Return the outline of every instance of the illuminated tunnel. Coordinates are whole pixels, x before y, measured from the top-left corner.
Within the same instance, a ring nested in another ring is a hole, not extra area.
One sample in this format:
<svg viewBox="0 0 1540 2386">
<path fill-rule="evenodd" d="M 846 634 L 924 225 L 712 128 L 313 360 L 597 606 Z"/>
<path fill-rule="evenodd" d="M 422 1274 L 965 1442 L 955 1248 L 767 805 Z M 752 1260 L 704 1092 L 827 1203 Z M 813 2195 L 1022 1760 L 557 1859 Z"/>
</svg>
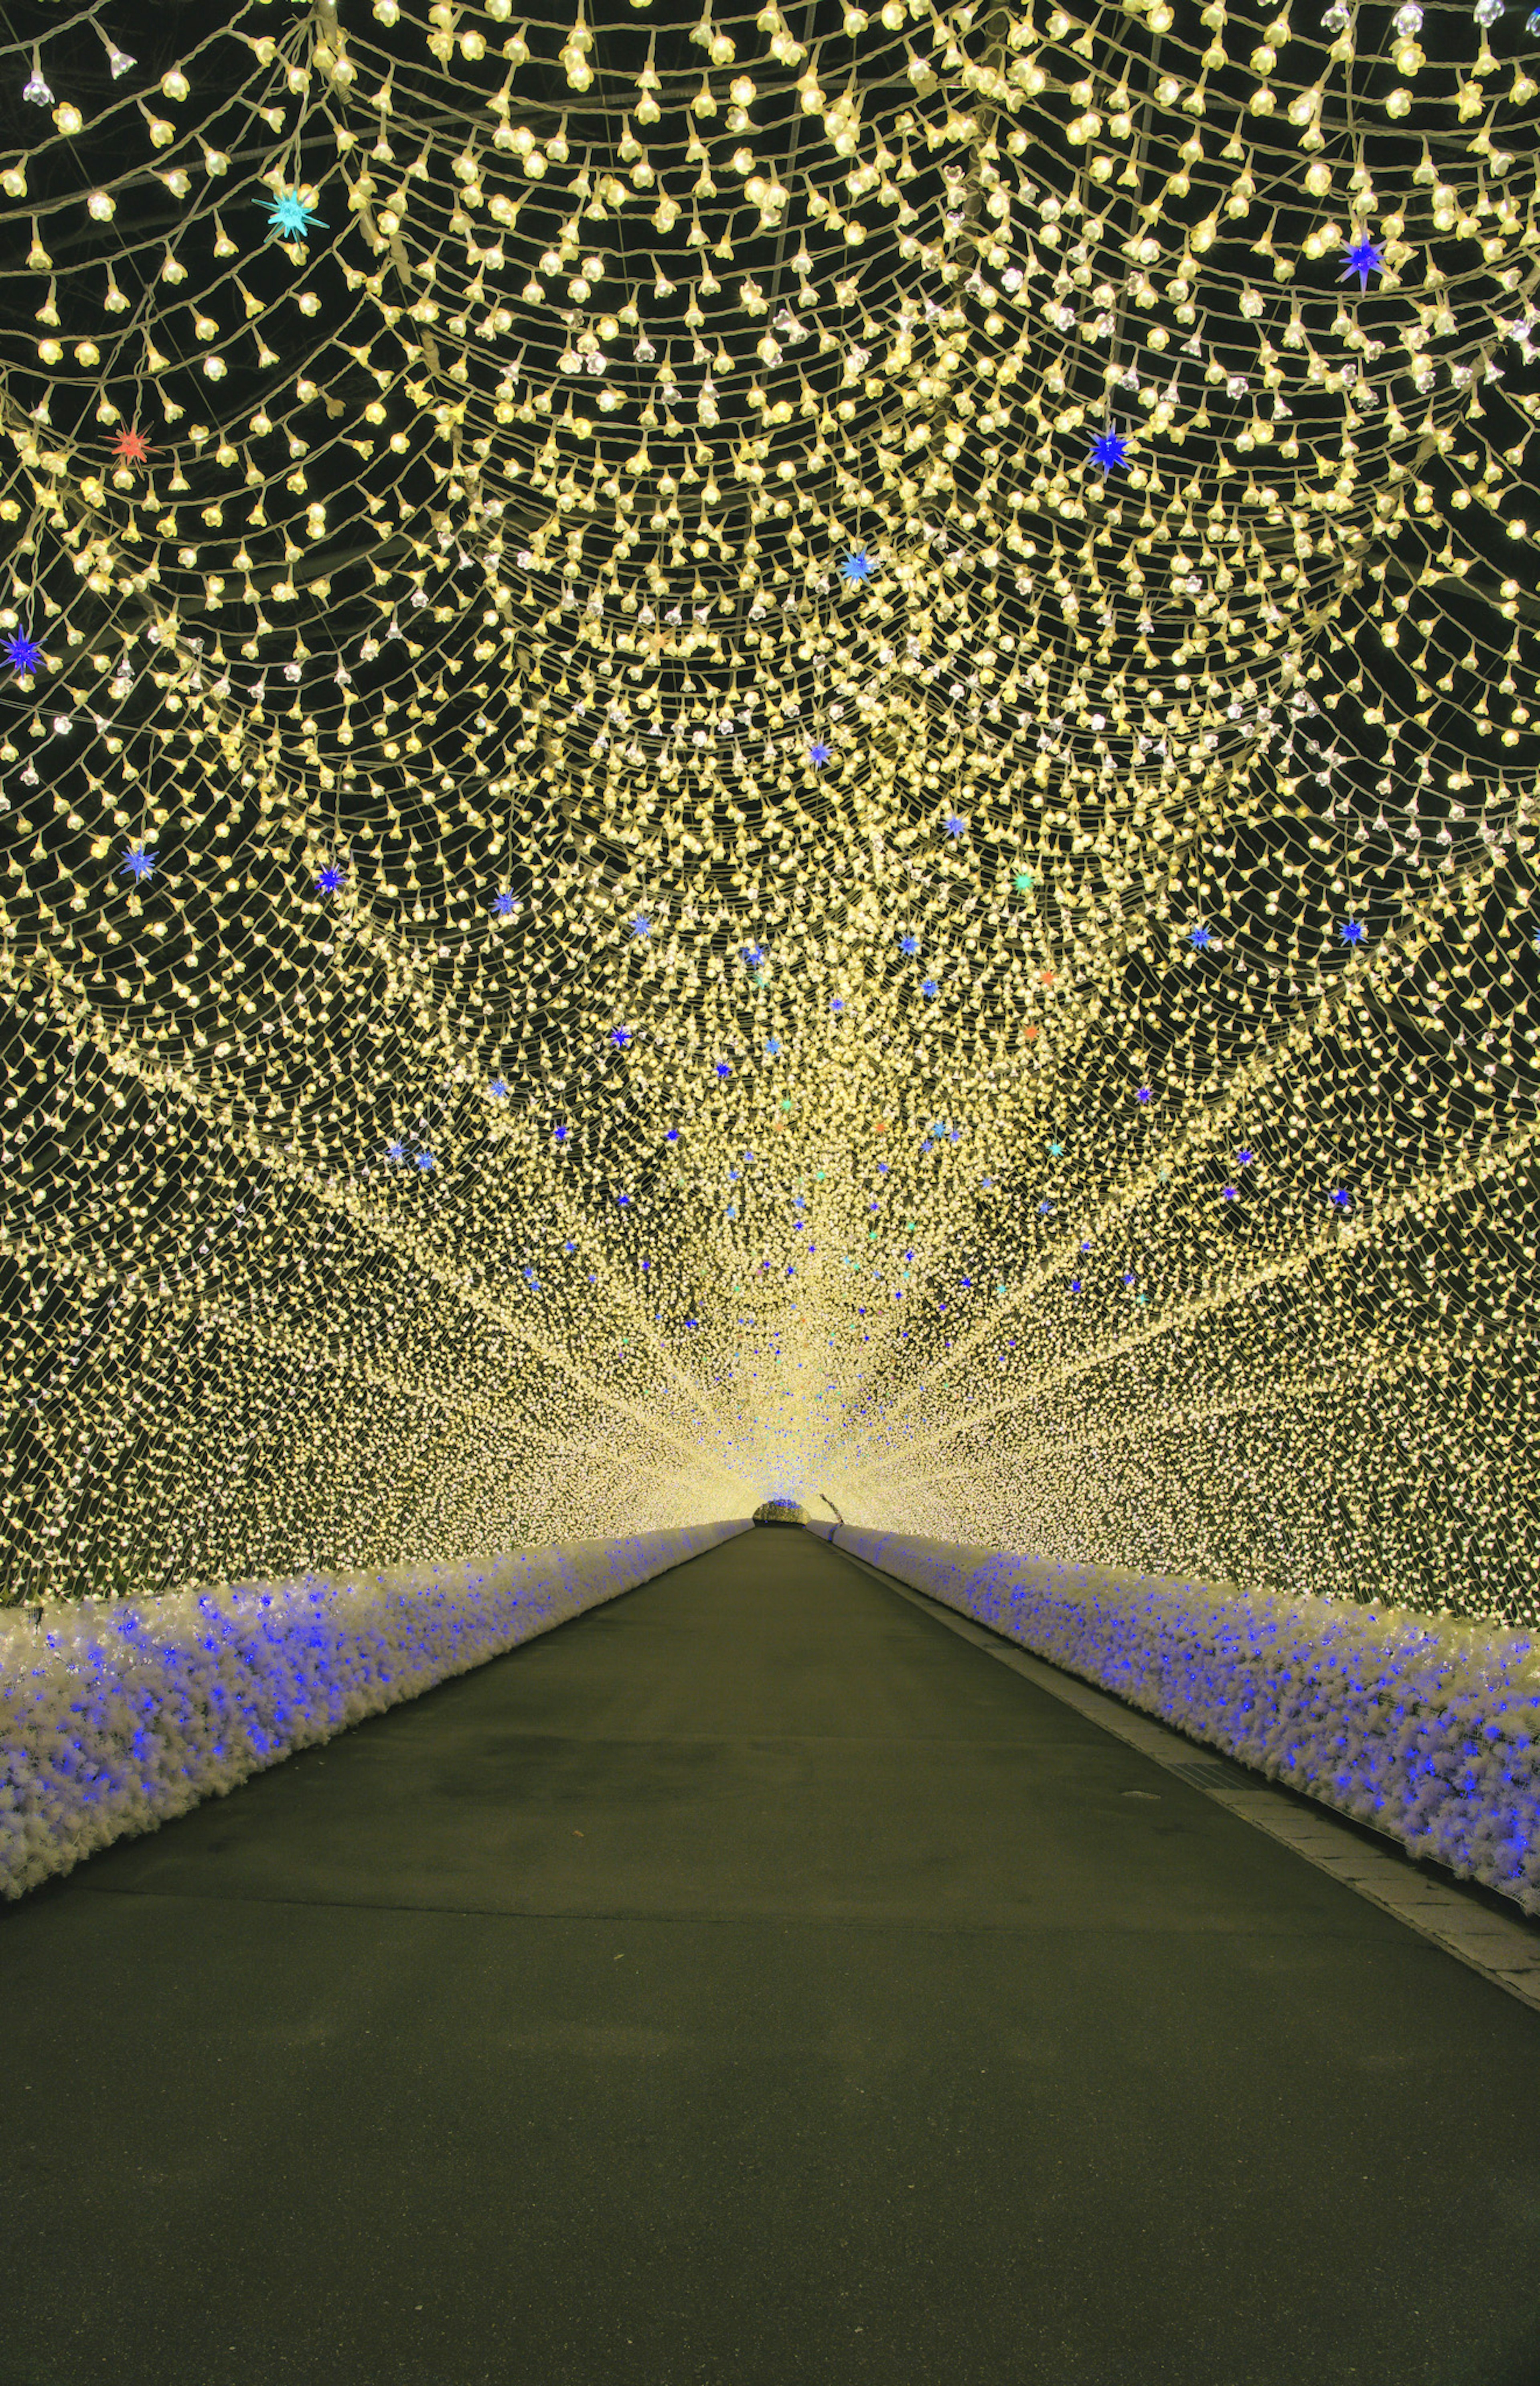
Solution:
<svg viewBox="0 0 1540 2386">
<path fill-rule="evenodd" d="M 1540 18 L 1518 3 L 1044 0 L 17 0 L 0 23 L 0 1258 L 6 1319 L 0 1536 L 1 2386 L 1540 2386 L 1540 1545 L 1536 1533 L 1540 731 Z"/>
</svg>

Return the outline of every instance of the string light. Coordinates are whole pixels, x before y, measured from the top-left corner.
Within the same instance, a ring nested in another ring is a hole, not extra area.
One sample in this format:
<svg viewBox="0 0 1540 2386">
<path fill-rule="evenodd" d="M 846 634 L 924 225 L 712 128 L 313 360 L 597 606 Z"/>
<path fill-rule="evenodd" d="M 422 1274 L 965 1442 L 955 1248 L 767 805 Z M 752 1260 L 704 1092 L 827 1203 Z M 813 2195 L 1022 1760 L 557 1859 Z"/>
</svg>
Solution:
<svg viewBox="0 0 1540 2386">
<path fill-rule="evenodd" d="M 10 1598 L 391 1563 L 749 1513 L 765 1495 L 829 1493 L 850 1519 L 1065 1558 L 1534 1618 L 1529 1369 L 1534 1246 L 1536 684 L 1534 82 L 1511 13 L 1184 25 L 1154 9 L 727 16 L 674 48 L 629 9 L 554 19 L 377 0 L 369 16 L 259 8 L 212 27 L 158 81 L 111 44 L 100 5 L 50 29 L 19 71 L 31 144 L 0 160 L 20 241 L 4 317 L 0 968 L 10 1023 L 0 1170 L 13 1298 L 1 1541 Z"/>
</svg>

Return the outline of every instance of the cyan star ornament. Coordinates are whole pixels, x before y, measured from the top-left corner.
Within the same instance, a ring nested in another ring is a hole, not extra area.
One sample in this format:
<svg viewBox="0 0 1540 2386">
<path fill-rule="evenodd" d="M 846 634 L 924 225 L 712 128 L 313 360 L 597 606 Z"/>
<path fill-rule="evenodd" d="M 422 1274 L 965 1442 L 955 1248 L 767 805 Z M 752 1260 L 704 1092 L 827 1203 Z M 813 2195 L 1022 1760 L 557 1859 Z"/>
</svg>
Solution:
<svg viewBox="0 0 1540 2386">
<path fill-rule="evenodd" d="M 328 228 L 319 215 L 295 191 L 280 192 L 269 202 L 256 202 L 259 206 L 267 205 L 269 223 L 269 239 L 295 239 L 304 241 L 311 228 Z"/>
</svg>

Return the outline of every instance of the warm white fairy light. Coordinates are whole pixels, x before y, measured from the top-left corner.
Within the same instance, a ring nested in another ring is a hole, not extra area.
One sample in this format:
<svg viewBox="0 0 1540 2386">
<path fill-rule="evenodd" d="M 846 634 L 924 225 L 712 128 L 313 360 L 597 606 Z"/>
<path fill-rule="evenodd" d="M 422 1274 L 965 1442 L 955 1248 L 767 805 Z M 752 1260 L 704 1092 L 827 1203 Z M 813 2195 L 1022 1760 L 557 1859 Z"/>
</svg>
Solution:
<svg viewBox="0 0 1540 2386">
<path fill-rule="evenodd" d="M 645 6 L 545 25 L 501 6 L 244 7 L 176 58 L 94 8 L 13 60 L 33 146 L 0 160 L 15 224 L 4 308 L 4 984 L 12 1021 L 0 1181 L 13 1321 L 4 1533 L 11 1596 L 433 1556 L 745 1512 L 767 1491 L 827 1492 L 851 1517 L 1061 1556 L 1532 1615 L 1529 1346 L 1534 1259 L 1536 680 L 1534 83 L 1516 21 L 1387 27 L 1388 95 L 1348 107 L 1358 20 L 1155 8 L 839 10 L 665 21 Z"/>
</svg>

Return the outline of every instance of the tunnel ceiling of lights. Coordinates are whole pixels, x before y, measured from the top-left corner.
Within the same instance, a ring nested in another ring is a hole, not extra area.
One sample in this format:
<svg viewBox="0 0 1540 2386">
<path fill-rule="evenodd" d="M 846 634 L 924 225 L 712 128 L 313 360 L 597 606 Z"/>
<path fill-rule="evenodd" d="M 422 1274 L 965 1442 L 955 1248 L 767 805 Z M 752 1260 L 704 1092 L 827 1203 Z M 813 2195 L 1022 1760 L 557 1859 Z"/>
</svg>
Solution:
<svg viewBox="0 0 1540 2386">
<path fill-rule="evenodd" d="M 909 1531 L 1117 1564 L 1529 1620 L 1534 1615 L 1540 438 L 1539 23 L 1510 6 L 975 7 L 581 1 L 549 19 L 506 0 L 56 6 L 10 11 L 0 116 L 0 773 L 1 1203 L 7 1315 L 2 1595 L 17 1601 L 417 1559 L 736 1513 L 774 1494 Z"/>
</svg>

